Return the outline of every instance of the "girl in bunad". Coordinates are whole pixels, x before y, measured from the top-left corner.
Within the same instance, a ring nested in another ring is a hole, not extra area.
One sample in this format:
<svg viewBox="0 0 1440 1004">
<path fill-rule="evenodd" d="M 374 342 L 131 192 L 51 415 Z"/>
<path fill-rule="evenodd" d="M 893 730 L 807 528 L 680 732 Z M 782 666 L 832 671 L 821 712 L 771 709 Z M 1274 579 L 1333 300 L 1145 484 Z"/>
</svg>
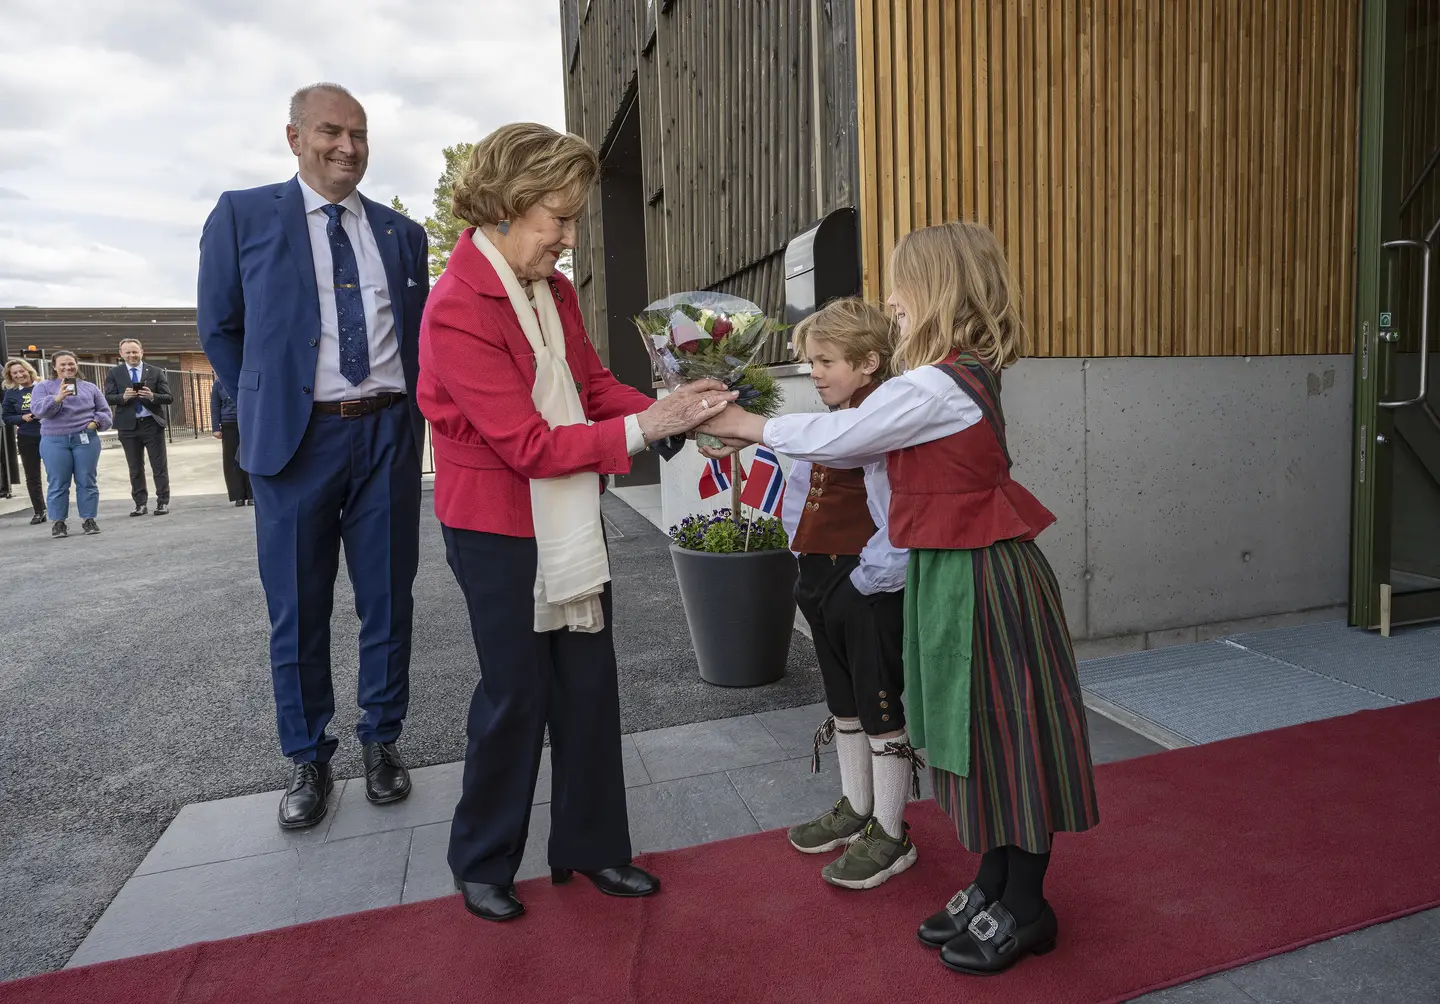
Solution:
<svg viewBox="0 0 1440 1004">
<path fill-rule="evenodd" d="M 1023 355 L 1024 335 L 1009 270 L 994 234 L 976 223 L 954 223 L 918 230 L 901 239 L 890 258 L 891 305 L 900 329 L 895 360 L 905 372 L 881 385 L 857 408 L 822 414 L 793 414 L 767 420 L 730 408 L 702 429 L 735 442 L 762 441 L 777 451 L 818 463 L 887 460 L 892 495 L 889 516 L 890 542 L 910 550 L 905 599 L 905 688 L 910 741 L 926 750 L 938 802 L 955 825 L 961 844 L 982 856 L 974 879 L 920 926 L 918 935 L 951 969 L 978 974 L 1000 973 L 1027 955 L 1048 953 L 1057 941 L 1057 920 L 1042 891 L 1054 833 L 1086 831 L 1099 820 L 1081 691 L 1057 582 L 1035 539 L 1055 518 L 1012 477 L 1000 399 L 1000 372 Z"/>
<path fill-rule="evenodd" d="M 902 650 L 907 552 L 891 545 L 886 528 L 890 494 L 883 457 L 865 465 L 793 463 L 784 495 L 783 521 L 800 566 L 795 599 L 810 626 L 831 715 L 816 732 L 814 769 L 818 769 L 820 746 L 836 741 L 843 794 L 833 809 L 788 831 L 789 842 L 802 853 L 818 854 L 845 849 L 820 872 L 824 881 L 848 889 L 871 889 L 910 867 L 918 857 L 902 815 L 912 787 L 918 797 L 918 770 L 923 764 L 908 740 L 901 700 L 904 681 Z M 800 322 L 794 333 L 796 355 L 810 361 L 813 383 L 823 403 L 833 409 L 852 409 L 860 405 L 890 373 L 894 325 L 885 312 L 860 299 L 837 300 Z"/>
</svg>

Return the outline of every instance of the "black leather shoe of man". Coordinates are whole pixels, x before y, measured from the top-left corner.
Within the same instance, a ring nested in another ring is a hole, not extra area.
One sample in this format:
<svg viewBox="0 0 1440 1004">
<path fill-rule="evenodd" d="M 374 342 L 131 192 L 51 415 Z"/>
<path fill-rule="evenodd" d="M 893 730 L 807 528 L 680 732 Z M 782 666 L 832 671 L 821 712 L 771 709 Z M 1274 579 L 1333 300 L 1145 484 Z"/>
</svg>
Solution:
<svg viewBox="0 0 1440 1004">
<path fill-rule="evenodd" d="M 168 514 L 169 510 L 168 502 L 161 502 L 156 505 L 154 516 L 162 516 Z"/>
<path fill-rule="evenodd" d="M 1012 914 L 1000 903 L 995 903 L 976 915 L 966 930 L 941 948 L 941 963 L 954 970 L 975 975 L 993 975 L 1003 972 L 1028 955 L 1044 955 L 1055 948 L 1058 930 L 1057 918 L 1047 902 L 1038 920 L 1019 928 Z"/>
<path fill-rule="evenodd" d="M 633 898 L 648 896 L 660 890 L 660 879 L 633 865 L 624 865 L 595 871 L 579 871 L 586 877 L 604 894 L 620 897 Z M 552 884 L 563 885 L 570 881 L 575 870 L 565 868 L 552 868 Z"/>
<path fill-rule="evenodd" d="M 410 794 L 411 784 L 408 772 L 399 755 L 394 743 L 368 743 L 363 745 L 362 752 L 366 784 L 366 797 L 372 804 L 385 804 L 402 800 Z"/>
<path fill-rule="evenodd" d="M 145 516 L 148 512 L 148 505 L 144 503 L 141 503 L 136 505 L 130 516 L 132 517 Z"/>
<path fill-rule="evenodd" d="M 922 922 L 917 932 L 918 939 L 929 947 L 940 949 L 948 942 L 966 930 L 971 920 L 985 908 L 987 902 L 984 894 L 978 885 L 972 884 L 952 897 L 945 907 Z"/>
<path fill-rule="evenodd" d="M 307 761 L 293 761 L 290 784 L 280 803 L 278 818 L 281 829 L 301 829 L 311 827 L 323 820 L 328 810 L 328 797 L 333 787 L 330 764 Z"/>
<path fill-rule="evenodd" d="M 524 905 L 517 899 L 513 885 L 497 885 L 475 882 L 467 882 L 456 879 L 456 889 L 461 892 L 466 910 L 476 916 L 489 921 L 500 922 L 516 919 L 524 913 Z"/>
</svg>

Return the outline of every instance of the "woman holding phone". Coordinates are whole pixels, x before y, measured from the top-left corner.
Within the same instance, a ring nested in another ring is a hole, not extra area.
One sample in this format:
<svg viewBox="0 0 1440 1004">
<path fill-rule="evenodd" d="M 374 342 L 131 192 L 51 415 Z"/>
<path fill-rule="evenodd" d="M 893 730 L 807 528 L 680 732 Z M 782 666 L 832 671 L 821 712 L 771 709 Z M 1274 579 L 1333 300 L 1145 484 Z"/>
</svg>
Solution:
<svg viewBox="0 0 1440 1004">
<path fill-rule="evenodd" d="M 100 533 L 96 520 L 99 499 L 97 469 L 101 448 L 98 433 L 112 426 L 111 411 L 99 387 L 80 378 L 77 358 L 70 351 L 58 351 L 51 359 L 56 378 L 36 384 L 31 396 L 31 412 L 40 422 L 41 440 L 40 449 L 48 481 L 47 505 L 50 517 L 54 520 L 52 538 L 66 537 L 71 480 L 75 485 L 77 506 L 85 535 Z"/>
</svg>

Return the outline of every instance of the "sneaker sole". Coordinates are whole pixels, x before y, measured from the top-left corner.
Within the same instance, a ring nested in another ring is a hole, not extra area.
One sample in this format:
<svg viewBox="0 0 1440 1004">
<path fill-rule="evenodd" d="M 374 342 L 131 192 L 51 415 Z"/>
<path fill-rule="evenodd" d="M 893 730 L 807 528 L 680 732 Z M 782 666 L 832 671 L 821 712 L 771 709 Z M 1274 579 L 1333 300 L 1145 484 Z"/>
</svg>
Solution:
<svg viewBox="0 0 1440 1004">
<path fill-rule="evenodd" d="M 822 874 L 822 878 L 828 883 L 838 887 L 854 890 L 866 890 L 875 888 L 891 878 L 909 869 L 917 861 L 918 853 L 913 843 L 908 853 L 900 857 L 889 867 L 863 880 L 848 880 L 832 878 Z"/>
<path fill-rule="evenodd" d="M 809 847 L 801 846 L 792 840 L 788 841 L 793 848 L 802 853 L 809 854 L 818 854 L 831 852 L 842 847 L 846 847 L 860 838 L 863 833 L 863 829 L 847 837 L 835 839 L 826 844 Z"/>
</svg>

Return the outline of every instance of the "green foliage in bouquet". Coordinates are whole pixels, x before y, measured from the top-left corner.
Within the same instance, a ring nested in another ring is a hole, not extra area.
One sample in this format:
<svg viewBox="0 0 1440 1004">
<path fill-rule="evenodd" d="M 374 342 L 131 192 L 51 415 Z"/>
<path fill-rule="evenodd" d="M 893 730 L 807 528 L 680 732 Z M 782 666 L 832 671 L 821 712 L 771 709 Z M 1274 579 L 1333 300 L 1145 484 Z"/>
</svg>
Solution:
<svg viewBox="0 0 1440 1004">
<path fill-rule="evenodd" d="M 789 539 L 780 519 L 764 515 L 735 520 L 729 508 L 713 511 L 709 516 L 688 516 L 668 532 L 672 541 L 684 549 L 714 553 L 740 553 L 750 551 L 785 549 L 789 546 Z"/>
</svg>

